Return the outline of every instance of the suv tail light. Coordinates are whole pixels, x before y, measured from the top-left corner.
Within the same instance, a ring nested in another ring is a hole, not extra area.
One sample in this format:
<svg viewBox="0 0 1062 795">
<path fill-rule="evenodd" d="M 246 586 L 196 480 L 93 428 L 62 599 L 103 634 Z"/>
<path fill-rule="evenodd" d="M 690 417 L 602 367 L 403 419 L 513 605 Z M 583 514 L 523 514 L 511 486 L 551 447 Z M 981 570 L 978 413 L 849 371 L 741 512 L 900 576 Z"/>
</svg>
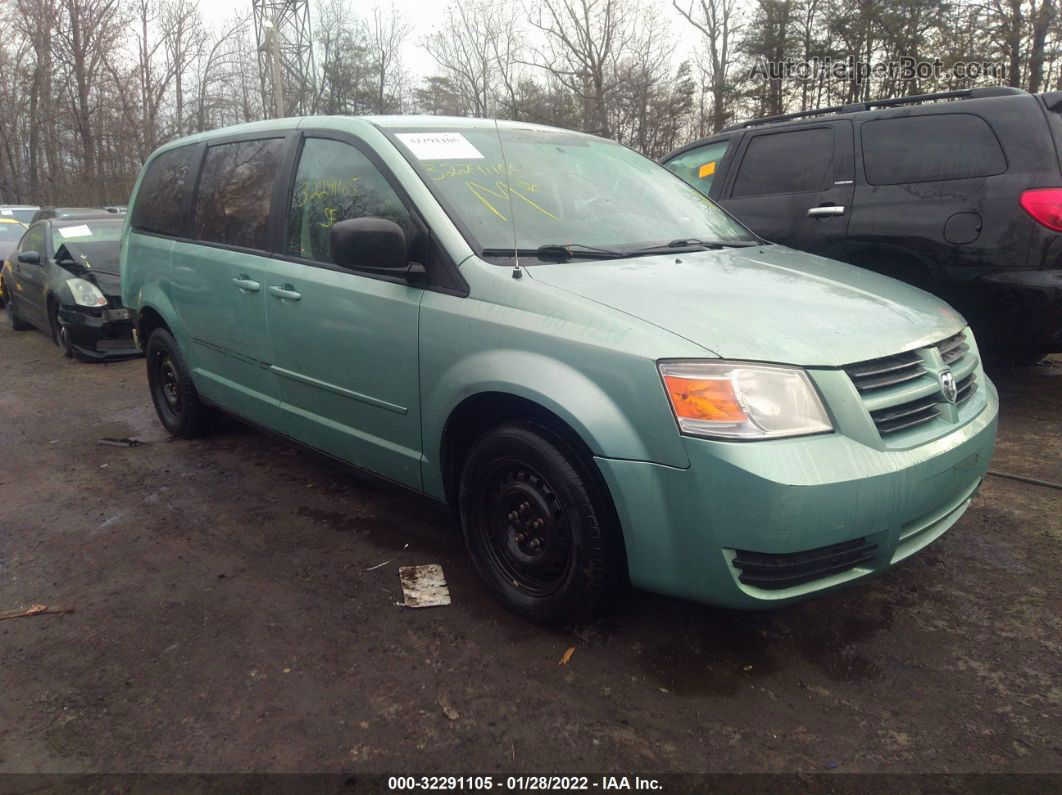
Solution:
<svg viewBox="0 0 1062 795">
<path fill-rule="evenodd" d="M 1039 188 L 1022 191 L 1019 201 L 1021 207 L 1038 222 L 1046 227 L 1055 231 L 1062 231 L 1062 188 Z"/>
</svg>

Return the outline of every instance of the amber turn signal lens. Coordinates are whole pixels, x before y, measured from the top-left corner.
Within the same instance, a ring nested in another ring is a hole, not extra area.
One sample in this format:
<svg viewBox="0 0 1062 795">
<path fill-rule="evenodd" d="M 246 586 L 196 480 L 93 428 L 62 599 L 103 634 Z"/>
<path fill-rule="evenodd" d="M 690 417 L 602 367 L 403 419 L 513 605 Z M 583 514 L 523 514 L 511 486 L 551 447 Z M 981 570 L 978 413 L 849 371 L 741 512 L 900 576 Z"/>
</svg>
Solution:
<svg viewBox="0 0 1062 795">
<path fill-rule="evenodd" d="M 665 375 L 664 381 L 676 414 L 679 418 L 729 423 L 742 423 L 748 420 L 738 401 L 729 379 L 694 379 Z"/>
</svg>

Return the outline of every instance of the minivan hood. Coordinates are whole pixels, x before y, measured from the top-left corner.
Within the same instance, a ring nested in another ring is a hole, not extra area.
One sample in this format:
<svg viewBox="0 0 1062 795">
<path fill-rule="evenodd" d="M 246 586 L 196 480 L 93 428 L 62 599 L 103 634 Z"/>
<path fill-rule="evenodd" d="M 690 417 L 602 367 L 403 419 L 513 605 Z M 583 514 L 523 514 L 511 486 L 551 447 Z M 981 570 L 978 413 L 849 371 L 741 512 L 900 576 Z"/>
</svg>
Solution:
<svg viewBox="0 0 1062 795">
<path fill-rule="evenodd" d="M 837 366 L 893 354 L 934 343 L 958 332 L 965 324 L 961 316 L 941 300 L 921 290 L 864 269 L 775 245 L 593 262 L 577 260 L 560 264 L 538 265 L 525 269 L 534 280 L 627 313 L 696 343 L 723 358 L 807 365 Z"/>
</svg>

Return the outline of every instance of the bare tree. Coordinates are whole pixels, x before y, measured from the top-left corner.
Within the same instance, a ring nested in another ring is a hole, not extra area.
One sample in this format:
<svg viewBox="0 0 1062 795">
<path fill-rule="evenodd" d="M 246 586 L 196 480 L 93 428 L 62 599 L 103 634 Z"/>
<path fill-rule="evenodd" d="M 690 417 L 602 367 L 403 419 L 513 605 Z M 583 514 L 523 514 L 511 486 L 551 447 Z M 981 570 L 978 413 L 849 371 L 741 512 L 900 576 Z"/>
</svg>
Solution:
<svg viewBox="0 0 1062 795">
<path fill-rule="evenodd" d="M 711 130 L 716 131 L 725 126 L 729 116 L 729 109 L 733 96 L 733 87 L 730 74 L 735 64 L 734 44 L 740 32 L 740 25 L 738 0 L 672 0 L 674 7 L 685 20 L 699 31 L 708 51 L 703 63 L 711 100 Z"/>
</svg>

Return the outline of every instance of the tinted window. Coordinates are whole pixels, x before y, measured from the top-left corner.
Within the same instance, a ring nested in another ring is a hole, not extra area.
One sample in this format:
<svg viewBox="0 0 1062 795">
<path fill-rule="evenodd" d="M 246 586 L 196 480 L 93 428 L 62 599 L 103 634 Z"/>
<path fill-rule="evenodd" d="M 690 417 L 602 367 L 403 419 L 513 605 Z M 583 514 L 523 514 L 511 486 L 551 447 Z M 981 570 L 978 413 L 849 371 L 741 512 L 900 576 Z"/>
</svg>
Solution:
<svg viewBox="0 0 1062 795">
<path fill-rule="evenodd" d="M 299 162 L 291 200 L 287 228 L 287 251 L 291 255 L 323 262 L 332 262 L 330 247 L 330 231 L 333 224 L 341 220 L 360 217 L 378 217 L 392 220 L 404 229 L 408 240 L 413 241 L 415 228 L 408 210 L 383 176 L 366 156 L 350 145 L 334 140 L 310 138 L 305 141 Z"/>
<path fill-rule="evenodd" d="M 152 160 L 142 180 L 132 212 L 131 223 L 136 228 L 165 234 L 184 235 L 184 216 L 194 179 L 194 159 L 199 147 L 187 146 L 162 153 Z"/>
<path fill-rule="evenodd" d="M 703 195 L 708 196 L 720 163 L 729 145 L 729 141 L 723 141 L 714 143 L 688 151 L 666 163 L 666 167 L 699 190 Z"/>
<path fill-rule="evenodd" d="M 968 114 L 939 114 L 933 115 L 874 120 L 863 124 L 861 128 L 862 146 L 866 178 L 869 184 L 882 185 L 922 182 L 989 176 L 1002 173 L 1006 170 L 1006 161 L 997 139 L 989 125 L 980 117 Z"/>
<path fill-rule="evenodd" d="M 269 230 L 269 213 L 274 183 L 283 155 L 284 139 L 276 138 L 217 145 L 208 147 L 199 181 L 194 218 L 194 237 L 201 240 L 242 247 L 266 250 L 270 247 Z"/>
<path fill-rule="evenodd" d="M 738 172 L 733 193 L 734 198 L 749 196 L 817 191 L 824 188 L 833 154 L 833 133 L 831 128 L 816 128 L 786 132 L 758 135 L 750 141 Z"/>
</svg>

